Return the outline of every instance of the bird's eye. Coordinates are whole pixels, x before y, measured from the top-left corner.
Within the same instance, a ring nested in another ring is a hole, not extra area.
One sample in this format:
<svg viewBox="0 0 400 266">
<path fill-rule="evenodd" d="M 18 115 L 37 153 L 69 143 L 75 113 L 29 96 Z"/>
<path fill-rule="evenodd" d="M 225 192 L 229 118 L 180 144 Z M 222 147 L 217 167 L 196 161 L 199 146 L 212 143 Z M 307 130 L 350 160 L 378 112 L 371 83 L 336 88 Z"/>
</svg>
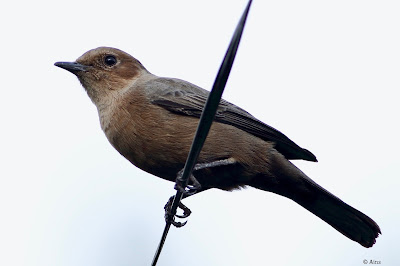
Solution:
<svg viewBox="0 0 400 266">
<path fill-rule="evenodd" d="M 106 65 L 111 67 L 112 66 L 116 64 L 117 62 L 117 60 L 115 56 L 113 55 L 107 55 L 106 57 L 105 55 L 104 62 Z"/>
</svg>

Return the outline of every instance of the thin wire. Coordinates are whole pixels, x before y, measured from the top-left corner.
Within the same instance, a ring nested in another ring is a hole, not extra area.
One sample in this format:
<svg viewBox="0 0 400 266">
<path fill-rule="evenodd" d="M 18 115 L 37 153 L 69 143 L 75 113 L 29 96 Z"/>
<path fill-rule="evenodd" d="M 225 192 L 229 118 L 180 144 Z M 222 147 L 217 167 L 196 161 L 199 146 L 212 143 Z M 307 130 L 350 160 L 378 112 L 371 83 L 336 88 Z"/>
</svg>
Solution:
<svg viewBox="0 0 400 266">
<path fill-rule="evenodd" d="M 206 139 L 217 109 L 231 70 L 236 54 L 240 41 L 252 0 L 249 0 L 245 10 L 237 26 L 216 78 L 212 89 L 209 95 L 202 113 L 196 133 L 186 162 L 184 168 L 182 178 L 185 182 L 187 184 L 197 159 Z M 157 250 L 153 259 L 152 266 L 156 265 L 164 244 L 171 225 L 172 219 L 176 213 L 179 204 L 184 193 L 177 191 L 172 204 L 171 213 L 172 214 L 171 219 L 167 221 Z"/>
</svg>

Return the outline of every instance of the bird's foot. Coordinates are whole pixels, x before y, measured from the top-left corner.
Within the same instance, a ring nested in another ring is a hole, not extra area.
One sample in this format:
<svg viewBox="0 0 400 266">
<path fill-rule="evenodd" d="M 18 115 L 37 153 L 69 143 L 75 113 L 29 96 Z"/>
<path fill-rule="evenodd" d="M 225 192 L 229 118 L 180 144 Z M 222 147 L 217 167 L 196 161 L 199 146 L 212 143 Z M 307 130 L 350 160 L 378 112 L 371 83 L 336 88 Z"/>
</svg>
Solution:
<svg viewBox="0 0 400 266">
<path fill-rule="evenodd" d="M 173 201 L 175 196 L 171 196 L 168 201 L 164 208 L 165 210 L 165 219 L 167 223 L 170 222 L 171 222 L 171 224 L 178 228 L 183 227 L 187 222 L 188 221 L 183 222 L 183 223 L 175 221 L 175 217 L 181 218 L 183 219 L 189 217 L 192 211 L 181 202 L 179 203 L 178 208 L 180 208 L 183 212 L 183 214 L 181 215 L 174 214 L 171 212 L 172 208 Z"/>
<path fill-rule="evenodd" d="M 184 197 L 187 197 L 195 194 L 200 190 L 202 186 L 201 185 L 195 177 L 191 174 L 189 178 L 189 180 L 191 183 L 192 184 L 188 184 L 188 182 L 182 179 L 183 173 L 183 168 L 182 170 L 178 172 L 176 181 L 175 186 L 174 188 L 184 194 Z"/>
<path fill-rule="evenodd" d="M 201 185 L 195 177 L 191 174 L 188 180 L 192 183 L 188 185 L 188 181 L 185 182 L 182 178 L 184 169 L 183 169 L 178 172 L 175 187 L 175 189 L 183 193 L 185 198 L 186 197 L 196 194 L 199 191 L 201 191 L 202 187 Z M 226 158 L 228 159 L 219 160 L 211 162 L 205 163 L 199 163 L 194 166 L 193 171 L 197 171 L 202 169 L 230 165 L 237 163 L 237 161 L 233 158 Z"/>
</svg>

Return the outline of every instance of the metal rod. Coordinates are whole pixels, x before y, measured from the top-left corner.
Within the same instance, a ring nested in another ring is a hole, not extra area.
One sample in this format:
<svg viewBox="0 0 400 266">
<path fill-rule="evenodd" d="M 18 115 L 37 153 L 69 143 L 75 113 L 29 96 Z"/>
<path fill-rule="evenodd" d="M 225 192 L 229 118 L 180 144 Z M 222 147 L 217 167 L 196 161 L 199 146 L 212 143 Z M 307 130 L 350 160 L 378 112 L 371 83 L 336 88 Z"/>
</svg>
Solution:
<svg viewBox="0 0 400 266">
<path fill-rule="evenodd" d="M 236 28 L 225 56 L 215 80 L 213 87 L 209 95 L 201 116 L 197 130 L 186 162 L 184 167 L 182 179 L 186 181 L 187 184 L 194 167 L 209 131 L 217 109 L 230 73 L 236 54 L 240 41 L 252 0 L 249 0 L 245 10 Z M 152 266 L 156 265 L 166 239 L 169 229 L 171 225 L 171 221 L 167 221 L 157 250 L 153 259 Z M 176 212 L 183 195 L 183 192 L 177 191 L 173 201 L 171 212 L 174 216 Z"/>
</svg>

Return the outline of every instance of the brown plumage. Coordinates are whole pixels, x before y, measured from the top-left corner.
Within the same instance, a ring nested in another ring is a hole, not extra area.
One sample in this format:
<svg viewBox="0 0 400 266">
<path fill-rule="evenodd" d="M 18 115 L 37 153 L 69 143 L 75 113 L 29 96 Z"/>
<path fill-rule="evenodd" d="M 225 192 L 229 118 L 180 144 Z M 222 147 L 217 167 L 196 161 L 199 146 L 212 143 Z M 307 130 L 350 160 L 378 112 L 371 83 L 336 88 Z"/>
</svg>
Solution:
<svg viewBox="0 0 400 266">
<path fill-rule="evenodd" d="M 177 174 L 183 167 L 198 123 L 198 119 L 208 95 L 207 91 L 183 80 L 157 77 L 146 70 L 140 62 L 125 52 L 113 48 L 102 47 L 88 51 L 73 63 L 59 62 L 56 65 L 74 73 L 80 81 L 98 110 L 101 126 L 109 141 L 117 151 L 133 164 L 147 172 L 174 182 Z M 307 150 L 300 147 L 280 132 L 258 120 L 242 109 L 222 99 L 213 124 L 199 158 L 198 163 L 213 162 L 219 160 L 230 159 L 231 163 L 227 165 L 206 168 L 193 172 L 204 190 L 211 188 L 230 190 L 247 185 L 284 196 L 293 200 L 322 219 L 344 235 L 366 247 L 371 247 L 380 233 L 379 227 L 372 219 L 348 205 L 318 185 L 291 163 L 289 159 L 302 159 L 312 161 L 317 161 L 315 156 Z"/>
</svg>

